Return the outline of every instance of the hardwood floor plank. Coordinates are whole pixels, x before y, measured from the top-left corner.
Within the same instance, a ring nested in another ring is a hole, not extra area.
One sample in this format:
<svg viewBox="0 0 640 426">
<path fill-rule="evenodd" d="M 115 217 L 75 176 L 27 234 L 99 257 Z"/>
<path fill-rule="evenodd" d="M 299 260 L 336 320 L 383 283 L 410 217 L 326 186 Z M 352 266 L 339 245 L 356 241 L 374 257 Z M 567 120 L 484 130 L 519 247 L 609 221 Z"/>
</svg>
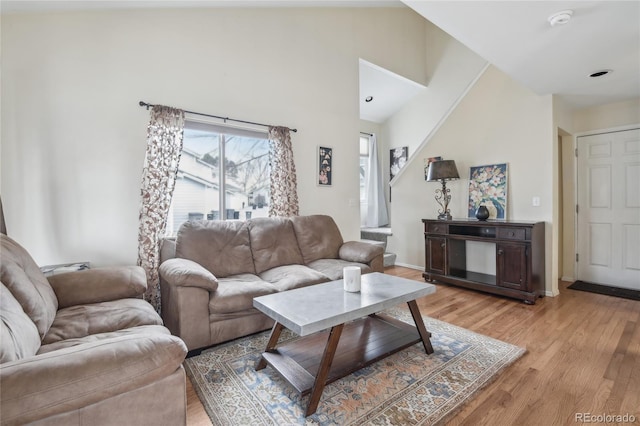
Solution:
<svg viewBox="0 0 640 426">
<path fill-rule="evenodd" d="M 528 352 L 482 391 L 450 421 L 449 425 L 552 425 L 575 424 L 576 413 L 622 415 L 628 413 L 636 417 L 635 424 L 640 424 L 640 301 L 631 300 L 567 289 L 569 282 L 559 282 L 560 296 L 537 299 L 536 305 L 526 305 L 520 301 L 437 283 L 437 293 L 416 301 L 422 314 L 526 348 Z M 190 383 L 187 383 L 188 426 L 207 426 L 211 423 Z M 396 266 L 385 269 L 386 273 L 424 282 L 420 271 Z"/>
</svg>

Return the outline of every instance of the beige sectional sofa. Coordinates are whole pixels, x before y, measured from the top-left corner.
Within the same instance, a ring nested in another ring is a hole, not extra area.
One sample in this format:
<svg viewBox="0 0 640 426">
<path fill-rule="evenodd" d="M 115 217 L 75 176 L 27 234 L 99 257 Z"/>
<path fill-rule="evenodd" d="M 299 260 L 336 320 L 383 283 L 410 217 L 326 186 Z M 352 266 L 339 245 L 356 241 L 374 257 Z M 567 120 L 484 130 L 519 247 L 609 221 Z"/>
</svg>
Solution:
<svg viewBox="0 0 640 426">
<path fill-rule="evenodd" d="M 272 326 L 273 321 L 252 307 L 254 297 L 342 278 L 343 266 L 358 265 L 364 273 L 383 271 L 383 247 L 356 241 L 344 242 L 339 229 L 331 217 L 321 215 L 285 218 L 257 218 L 245 222 L 227 221 L 192 221 L 182 225 L 175 240 L 166 240 L 162 250 L 160 271 L 162 298 L 162 315 L 166 326 L 186 343 L 190 351 L 267 329 Z"/>
<path fill-rule="evenodd" d="M 140 267 L 99 268 L 56 275 L 47 279 L 27 252 L 8 236 L 1 235 L 0 311 L 0 425 L 103 425 L 107 424 L 136 425 L 186 425 L 186 383 L 182 363 L 187 353 L 185 344 L 163 327 L 161 318 L 150 305 L 139 297 L 146 290 L 146 276 Z"/>
</svg>

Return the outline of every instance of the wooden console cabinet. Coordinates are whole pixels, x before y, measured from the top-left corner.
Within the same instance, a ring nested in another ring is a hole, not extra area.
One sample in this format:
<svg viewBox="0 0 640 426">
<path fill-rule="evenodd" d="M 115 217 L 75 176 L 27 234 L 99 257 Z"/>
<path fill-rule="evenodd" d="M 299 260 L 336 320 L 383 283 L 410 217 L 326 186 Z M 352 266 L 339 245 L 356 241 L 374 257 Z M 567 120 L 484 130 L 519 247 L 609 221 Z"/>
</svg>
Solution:
<svg viewBox="0 0 640 426">
<path fill-rule="evenodd" d="M 480 221 L 473 219 L 463 219 L 446 221 L 431 219 L 423 219 L 425 240 L 425 271 L 423 275 L 426 281 L 437 281 L 523 300 L 526 304 L 534 304 L 538 297 L 543 297 L 545 293 L 545 222 Z M 490 243 L 495 245 L 495 275 L 467 270 L 467 241 Z"/>
</svg>

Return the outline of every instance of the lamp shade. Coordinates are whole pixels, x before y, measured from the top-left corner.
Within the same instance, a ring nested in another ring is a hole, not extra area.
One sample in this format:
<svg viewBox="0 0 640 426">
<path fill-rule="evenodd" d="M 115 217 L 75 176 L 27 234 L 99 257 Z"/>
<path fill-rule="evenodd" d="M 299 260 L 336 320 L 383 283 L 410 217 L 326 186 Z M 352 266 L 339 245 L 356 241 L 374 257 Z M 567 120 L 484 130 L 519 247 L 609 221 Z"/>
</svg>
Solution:
<svg viewBox="0 0 640 426">
<path fill-rule="evenodd" d="M 439 161 L 435 161 L 430 163 L 428 170 L 427 181 L 450 180 L 455 179 L 459 179 L 459 175 L 454 160 L 441 160 Z"/>
</svg>

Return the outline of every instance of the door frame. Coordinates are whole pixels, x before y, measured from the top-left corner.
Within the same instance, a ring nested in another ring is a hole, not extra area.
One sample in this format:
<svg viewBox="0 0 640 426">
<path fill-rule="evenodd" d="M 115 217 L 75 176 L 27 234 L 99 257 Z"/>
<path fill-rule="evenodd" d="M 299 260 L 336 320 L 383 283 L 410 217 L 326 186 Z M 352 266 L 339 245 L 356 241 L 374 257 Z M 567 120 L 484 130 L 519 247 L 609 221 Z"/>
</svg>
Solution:
<svg viewBox="0 0 640 426">
<path fill-rule="evenodd" d="M 573 142 L 574 154 L 573 158 L 574 170 L 574 200 L 577 206 L 578 200 L 578 158 L 576 154 L 578 149 L 577 142 L 579 137 L 590 136 L 618 132 L 640 128 L 640 123 L 637 124 L 627 125 L 601 129 L 592 130 L 573 134 Z M 578 251 L 579 244 L 578 219 L 578 213 L 574 207 L 574 276 L 575 274 L 574 280 L 578 280 L 582 279 L 579 275 L 578 262 L 575 258 Z"/>
</svg>

